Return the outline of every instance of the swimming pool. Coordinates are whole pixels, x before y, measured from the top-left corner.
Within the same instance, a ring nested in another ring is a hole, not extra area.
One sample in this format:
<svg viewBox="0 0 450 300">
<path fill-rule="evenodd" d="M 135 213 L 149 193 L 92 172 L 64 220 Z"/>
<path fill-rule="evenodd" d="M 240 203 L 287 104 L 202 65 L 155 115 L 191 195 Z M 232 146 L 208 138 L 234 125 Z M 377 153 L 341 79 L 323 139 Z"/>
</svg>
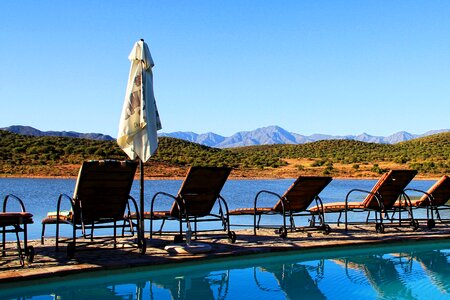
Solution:
<svg viewBox="0 0 450 300">
<path fill-rule="evenodd" d="M 50 282 L 36 282 L 32 285 L 20 285 L 11 289 L 0 288 L 0 299 L 236 299 L 421 299 L 450 299 L 450 242 L 416 243 L 391 246 L 361 247 L 356 249 L 344 248 L 333 251 L 310 250 L 264 255 L 247 256 L 236 259 L 222 259 L 218 261 L 152 267 L 138 270 L 103 272 L 81 277 L 80 275 L 64 277 Z"/>
</svg>

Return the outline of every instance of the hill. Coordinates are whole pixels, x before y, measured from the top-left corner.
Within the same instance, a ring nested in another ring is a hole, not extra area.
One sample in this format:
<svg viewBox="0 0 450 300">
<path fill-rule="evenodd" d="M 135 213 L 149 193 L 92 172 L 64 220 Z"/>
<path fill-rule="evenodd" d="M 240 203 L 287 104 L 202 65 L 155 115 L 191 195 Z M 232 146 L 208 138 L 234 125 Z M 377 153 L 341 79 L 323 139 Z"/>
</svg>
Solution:
<svg viewBox="0 0 450 300">
<path fill-rule="evenodd" d="M 334 176 L 359 177 L 373 177 L 390 168 L 415 168 L 424 176 L 437 176 L 450 173 L 450 133 L 442 133 L 393 145 L 361 142 L 352 140 L 326 140 L 298 145 L 273 145 L 251 146 L 228 149 L 218 149 L 174 138 L 161 137 L 158 151 L 146 165 L 146 174 L 151 177 L 164 177 L 183 176 L 189 166 L 199 165 L 212 166 L 230 166 L 234 168 L 233 175 L 237 177 L 295 177 L 299 174 L 328 174 Z M 80 164 L 83 160 L 98 159 L 127 159 L 125 155 L 114 141 L 106 141 L 64 137 L 40 137 L 20 135 L 5 131 L 0 131 L 0 176 L 76 176 Z"/>
<path fill-rule="evenodd" d="M 44 136 L 55 136 L 64 137 L 81 138 L 99 140 L 107 140 L 111 141 L 115 140 L 111 136 L 98 133 L 82 133 L 71 131 L 42 131 L 32 127 L 19 125 L 16 125 L 7 127 L 3 128 L 0 128 L 0 130 L 3 130 L 22 135 L 28 135 L 41 137 Z"/>
</svg>

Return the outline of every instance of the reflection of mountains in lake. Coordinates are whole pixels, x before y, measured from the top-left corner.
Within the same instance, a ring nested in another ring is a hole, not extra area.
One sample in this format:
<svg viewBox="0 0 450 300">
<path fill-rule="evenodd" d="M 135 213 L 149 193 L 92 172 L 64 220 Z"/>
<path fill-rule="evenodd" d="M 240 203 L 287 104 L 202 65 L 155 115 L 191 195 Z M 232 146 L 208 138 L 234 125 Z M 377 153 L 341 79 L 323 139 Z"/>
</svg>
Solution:
<svg viewBox="0 0 450 300">
<path fill-rule="evenodd" d="M 393 247 L 394 252 L 388 254 L 375 252 L 380 246 L 366 250 L 356 250 L 362 254 L 340 257 L 332 252 L 324 252 L 304 255 L 287 253 L 279 256 L 249 257 L 225 260 L 217 263 L 209 262 L 181 267 L 172 266 L 168 268 L 160 267 L 146 271 L 130 272 L 118 275 L 100 276 L 74 280 L 68 280 L 16 289 L 14 293 L 5 289 L 0 291 L 0 298 L 14 298 L 53 295 L 57 298 L 136 299 L 308 299 L 440 299 L 450 297 L 450 243 L 431 248 L 420 245 L 414 247 L 406 245 Z M 350 249 L 345 250 L 341 249 L 338 253 L 352 253 Z"/>
</svg>

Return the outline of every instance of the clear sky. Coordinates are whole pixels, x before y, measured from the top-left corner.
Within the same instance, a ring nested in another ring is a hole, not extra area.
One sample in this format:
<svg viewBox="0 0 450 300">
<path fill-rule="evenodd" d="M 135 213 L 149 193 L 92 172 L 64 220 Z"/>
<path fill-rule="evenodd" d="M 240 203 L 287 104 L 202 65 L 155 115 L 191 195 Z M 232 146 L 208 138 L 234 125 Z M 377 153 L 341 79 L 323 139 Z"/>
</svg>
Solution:
<svg viewBox="0 0 450 300">
<path fill-rule="evenodd" d="M 237 1 L 180 1 L 112 0 L 42 1 L 1 0 L 0 8 L 0 126 L 27 125 L 43 130 L 59 130 L 102 133 L 116 136 L 130 64 L 127 58 L 134 42 L 141 38 L 147 41 L 156 65 L 154 69 L 154 88 L 164 132 L 183 131 L 214 132 L 225 136 L 270 125 L 278 125 L 289 131 L 307 135 L 315 133 L 334 134 L 358 134 L 364 132 L 375 135 L 386 135 L 402 130 L 420 134 L 429 130 L 450 128 L 450 0 L 323 1 L 283 1 L 247 0 Z"/>
</svg>

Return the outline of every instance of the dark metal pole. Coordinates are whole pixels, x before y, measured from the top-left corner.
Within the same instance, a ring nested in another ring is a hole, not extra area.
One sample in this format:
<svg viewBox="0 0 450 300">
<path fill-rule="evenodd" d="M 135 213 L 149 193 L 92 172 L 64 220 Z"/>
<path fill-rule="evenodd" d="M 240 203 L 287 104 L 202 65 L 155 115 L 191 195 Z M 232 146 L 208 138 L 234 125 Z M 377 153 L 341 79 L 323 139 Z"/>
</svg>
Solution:
<svg viewBox="0 0 450 300">
<path fill-rule="evenodd" d="M 144 241 L 144 192 L 144 166 L 143 162 L 140 158 L 139 160 L 140 172 L 140 206 L 139 211 L 140 216 L 139 219 L 139 233 L 138 233 L 143 243 Z"/>
</svg>

